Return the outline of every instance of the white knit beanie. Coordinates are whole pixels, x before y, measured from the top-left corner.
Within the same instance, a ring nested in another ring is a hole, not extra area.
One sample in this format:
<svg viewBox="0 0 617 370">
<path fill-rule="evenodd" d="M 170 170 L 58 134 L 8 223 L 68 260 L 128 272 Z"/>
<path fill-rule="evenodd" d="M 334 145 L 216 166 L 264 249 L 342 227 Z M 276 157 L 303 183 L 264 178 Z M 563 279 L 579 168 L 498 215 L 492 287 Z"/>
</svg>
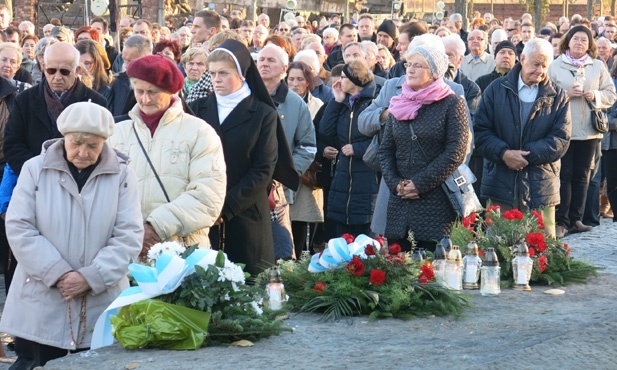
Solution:
<svg viewBox="0 0 617 370">
<path fill-rule="evenodd" d="M 440 49 L 438 46 L 423 44 L 425 45 L 414 46 L 409 50 L 408 55 L 415 53 L 419 53 L 420 54 L 427 59 L 429 67 L 432 73 L 433 77 L 437 79 L 443 77 L 447 71 L 449 62 L 448 58 L 444 50 L 442 43 Z"/>
</svg>

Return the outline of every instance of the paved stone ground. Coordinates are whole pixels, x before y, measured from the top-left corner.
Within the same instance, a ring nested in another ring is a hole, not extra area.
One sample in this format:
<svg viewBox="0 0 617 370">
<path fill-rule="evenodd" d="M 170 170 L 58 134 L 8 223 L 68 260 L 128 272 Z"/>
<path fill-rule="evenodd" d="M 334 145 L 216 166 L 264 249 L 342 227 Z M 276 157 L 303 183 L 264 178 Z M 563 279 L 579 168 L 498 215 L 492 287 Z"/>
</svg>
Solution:
<svg viewBox="0 0 617 370">
<path fill-rule="evenodd" d="M 108 370 L 135 369 L 172 370 L 213 368 L 222 369 L 295 369 L 442 369 L 446 368 L 465 369 L 617 369 L 617 360 L 613 354 L 617 345 L 617 322 L 614 318 L 617 296 L 617 226 L 605 219 L 602 225 L 587 233 L 570 236 L 564 239 L 573 250 L 574 255 L 604 268 L 598 277 L 583 285 L 575 285 L 562 288 L 566 293 L 560 296 L 543 294 L 550 287 L 535 287 L 532 292 L 504 290 L 499 297 L 482 297 L 477 291 L 470 294 L 474 307 L 459 319 L 445 317 L 404 321 L 391 319 L 369 322 L 363 317 L 336 323 L 321 323 L 316 315 L 293 315 L 286 323 L 295 331 L 255 343 L 254 348 L 212 347 L 195 351 L 125 350 L 117 345 L 52 361 L 44 368 L 51 370 L 72 370 L 95 369 Z M 0 363 L 0 369 L 9 368 L 8 364 Z"/>
</svg>

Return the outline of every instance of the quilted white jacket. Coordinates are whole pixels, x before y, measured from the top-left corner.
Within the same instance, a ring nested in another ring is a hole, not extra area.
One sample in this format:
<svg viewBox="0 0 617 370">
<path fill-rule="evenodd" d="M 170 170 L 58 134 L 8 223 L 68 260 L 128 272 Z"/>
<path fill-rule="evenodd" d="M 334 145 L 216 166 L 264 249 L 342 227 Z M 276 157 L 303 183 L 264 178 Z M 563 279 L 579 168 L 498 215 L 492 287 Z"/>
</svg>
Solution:
<svg viewBox="0 0 617 370">
<path fill-rule="evenodd" d="M 129 165 L 135 170 L 139 180 L 139 191 L 144 222 L 149 222 L 162 240 L 177 240 L 183 237 L 189 245 L 198 244 L 202 247 L 209 247 L 208 232 L 221 213 L 226 193 L 226 169 L 221 142 L 217 134 L 205 121 L 185 113 L 180 100 L 176 99 L 160 120 L 153 136 L 141 118 L 138 104 L 128 113 L 131 119 L 117 123 L 114 135 L 108 139 L 112 147 L 128 155 L 131 160 Z M 135 135 L 136 131 L 169 196 L 170 202 L 167 201 L 164 193 L 143 152 Z"/>
</svg>

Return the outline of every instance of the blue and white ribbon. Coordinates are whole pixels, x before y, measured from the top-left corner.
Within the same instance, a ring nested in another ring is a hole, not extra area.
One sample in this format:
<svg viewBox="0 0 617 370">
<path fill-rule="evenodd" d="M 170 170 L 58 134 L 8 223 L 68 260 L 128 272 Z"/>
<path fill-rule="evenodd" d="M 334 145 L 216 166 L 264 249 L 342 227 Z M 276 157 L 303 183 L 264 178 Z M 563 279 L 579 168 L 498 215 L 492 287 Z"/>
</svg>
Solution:
<svg viewBox="0 0 617 370">
<path fill-rule="evenodd" d="M 129 271 L 139 285 L 125 289 L 106 309 L 99 317 L 95 325 L 91 343 L 91 350 L 107 346 L 114 343 L 111 327 L 110 317 L 116 315 L 120 308 L 137 302 L 173 292 L 179 287 L 185 277 L 193 273 L 195 265 L 206 266 L 215 264 L 218 252 L 213 250 L 204 248 L 195 250 L 186 260 L 174 255 L 162 254 L 156 261 L 154 267 L 133 263 L 129 265 Z"/>
</svg>

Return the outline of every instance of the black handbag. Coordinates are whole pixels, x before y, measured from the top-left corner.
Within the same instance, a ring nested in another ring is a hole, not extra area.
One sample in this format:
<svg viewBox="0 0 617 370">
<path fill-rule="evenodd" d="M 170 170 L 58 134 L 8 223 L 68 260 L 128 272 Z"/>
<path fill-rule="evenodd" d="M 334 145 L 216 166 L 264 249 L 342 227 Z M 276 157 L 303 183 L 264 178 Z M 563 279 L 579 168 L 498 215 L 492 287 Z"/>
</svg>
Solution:
<svg viewBox="0 0 617 370">
<path fill-rule="evenodd" d="M 466 217 L 473 213 L 481 212 L 483 208 L 478 198 L 472 185 L 477 179 L 467 164 L 463 163 L 445 180 L 445 182 L 441 185 L 456 214 L 461 218 Z M 419 142 L 413 128 L 413 124 L 410 123 L 411 139 L 419 148 L 425 160 L 430 161 Z"/>
<path fill-rule="evenodd" d="M 609 125 L 608 118 L 604 111 L 598 109 L 594 109 L 590 102 L 588 100 L 587 103 L 591 111 L 591 121 L 592 125 L 596 131 L 603 134 L 609 132 Z"/>
</svg>

